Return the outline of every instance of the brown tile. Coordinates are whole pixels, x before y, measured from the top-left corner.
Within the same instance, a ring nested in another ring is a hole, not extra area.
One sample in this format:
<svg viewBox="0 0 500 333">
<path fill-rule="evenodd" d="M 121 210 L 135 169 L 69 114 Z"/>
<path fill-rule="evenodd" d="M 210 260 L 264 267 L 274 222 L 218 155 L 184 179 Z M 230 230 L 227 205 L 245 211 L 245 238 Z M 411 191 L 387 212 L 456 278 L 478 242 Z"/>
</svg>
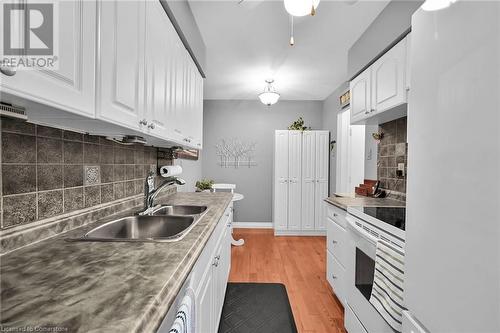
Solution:
<svg viewBox="0 0 500 333">
<path fill-rule="evenodd" d="M 114 185 L 112 184 L 104 184 L 106 185 L 101 185 L 101 202 L 104 203 L 109 202 L 114 200 L 114 193 L 113 188 L 114 190 Z"/>
<path fill-rule="evenodd" d="M 3 163 L 36 163 L 36 149 L 35 138 L 36 137 L 32 136 L 10 133 L 2 133 L 2 159 Z"/>
<path fill-rule="evenodd" d="M 112 141 L 107 139 L 104 137 L 99 137 L 99 142 L 101 145 L 112 146 L 113 146 L 113 142 Z"/>
<path fill-rule="evenodd" d="M 13 226 L 20 224 L 32 222 L 36 220 L 36 194 L 32 193 L 30 194 L 10 196 L 3 196 L 3 228 Z"/>
<path fill-rule="evenodd" d="M 125 196 L 131 196 L 135 195 L 135 182 L 133 181 L 129 181 L 125 183 Z"/>
<path fill-rule="evenodd" d="M 135 162 L 135 154 L 134 156 L 135 151 L 131 149 L 127 149 L 125 155 L 125 163 L 128 164 L 134 164 Z"/>
<path fill-rule="evenodd" d="M 83 165 L 64 165 L 64 188 L 82 186 L 83 184 Z"/>
<path fill-rule="evenodd" d="M 62 163 L 63 158 L 63 144 L 62 140 L 58 139 L 38 137 L 37 140 L 37 153 L 38 163 L 48 163 L 53 164 L 58 163 Z"/>
<path fill-rule="evenodd" d="M 75 210 L 82 209 L 84 206 L 84 202 L 83 187 L 79 187 L 77 188 L 69 189 L 65 189 L 64 192 L 64 211 L 67 212 Z"/>
<path fill-rule="evenodd" d="M 83 147 L 84 155 L 84 163 L 89 164 L 96 164 L 100 163 L 100 146 L 95 144 L 85 143 Z"/>
<path fill-rule="evenodd" d="M 144 162 L 144 151 L 143 147 L 139 148 L 136 148 L 134 152 L 134 163 L 137 164 L 143 164 Z"/>
<path fill-rule="evenodd" d="M 84 165 L 84 172 L 83 177 L 84 185 L 86 186 L 90 186 L 100 184 L 101 175 L 100 170 L 100 166 L 98 166 Z"/>
<path fill-rule="evenodd" d="M 387 169 L 388 171 L 387 177 L 390 178 L 396 178 L 396 172 L 397 168 L 394 168 L 392 167 Z"/>
<path fill-rule="evenodd" d="M 55 190 L 57 191 L 41 192 L 38 195 L 38 219 L 42 219 L 52 217 L 63 213 L 63 190 Z"/>
<path fill-rule="evenodd" d="M 144 171 L 144 166 L 142 165 L 135 165 L 135 175 L 134 175 L 136 179 L 141 179 L 146 177 L 146 173 Z"/>
<path fill-rule="evenodd" d="M 396 156 L 396 167 L 398 163 L 406 163 L 406 156 Z"/>
<path fill-rule="evenodd" d="M 101 146 L 100 149 L 100 162 L 104 164 L 113 164 L 114 162 L 114 150 L 112 146 Z"/>
<path fill-rule="evenodd" d="M 83 143 L 79 142 L 68 141 L 64 141 L 63 147 L 64 153 L 64 163 L 69 164 L 79 164 L 83 163 Z"/>
<path fill-rule="evenodd" d="M 125 180 L 125 165 L 115 165 L 114 168 L 114 181 L 121 181 Z"/>
<path fill-rule="evenodd" d="M 113 182 L 114 180 L 114 165 L 110 164 L 111 165 L 101 165 L 101 181 L 102 183 L 106 183 Z"/>
<path fill-rule="evenodd" d="M 388 156 L 387 150 L 388 152 L 387 145 L 379 145 L 378 155 L 381 157 L 385 157 Z"/>
<path fill-rule="evenodd" d="M 387 156 L 394 156 L 395 154 L 395 146 L 394 144 L 390 144 L 386 146 L 387 148 Z"/>
<path fill-rule="evenodd" d="M 144 181 L 140 180 L 135 180 L 135 193 L 137 194 L 144 193 L 144 185 L 145 187 Z"/>
<path fill-rule="evenodd" d="M 83 134 L 75 132 L 69 131 L 64 131 L 63 133 L 63 137 L 65 140 L 78 141 L 83 141 Z"/>
<path fill-rule="evenodd" d="M 2 191 L 3 195 L 16 194 L 32 192 L 36 191 L 36 165 L 11 165 L 3 164 L 2 167 Z"/>
<path fill-rule="evenodd" d="M 406 155 L 406 143 L 402 142 L 404 143 L 397 143 L 395 146 L 395 155 L 398 156 L 402 156 Z"/>
<path fill-rule="evenodd" d="M 396 136 L 396 142 L 400 143 L 402 142 L 406 142 L 407 140 L 407 117 L 402 117 L 404 118 L 397 119 L 396 122 L 397 131 Z"/>
<path fill-rule="evenodd" d="M 126 180 L 130 180 L 135 179 L 135 166 L 133 165 L 126 165 L 125 168 L 125 176 Z"/>
<path fill-rule="evenodd" d="M 6 118 L 2 117 L 0 118 L 1 126 L 2 130 L 5 132 L 12 132 L 26 134 L 30 134 L 34 135 L 35 133 L 35 125 L 24 121 L 10 118 Z"/>
<path fill-rule="evenodd" d="M 124 183 L 122 182 L 120 183 L 115 183 L 114 185 L 114 189 L 115 199 L 120 199 L 125 197 L 125 192 Z"/>
<path fill-rule="evenodd" d="M 88 143 L 92 143 L 99 144 L 100 142 L 100 138 L 101 137 L 92 135 L 86 134 L 85 134 L 83 138 L 83 141 Z"/>
<path fill-rule="evenodd" d="M 123 148 L 116 148 L 115 146 L 114 151 L 114 163 L 117 164 L 125 164 L 126 158 L 127 150 Z"/>
<path fill-rule="evenodd" d="M 39 125 L 36 126 L 37 136 L 46 137 L 56 138 L 61 139 L 62 137 L 62 130 L 55 128 Z"/>
<path fill-rule="evenodd" d="M 38 191 L 58 189 L 63 187 L 63 169 L 62 165 L 52 165 L 49 164 L 45 165 L 37 165 L 37 185 Z"/>
<path fill-rule="evenodd" d="M 101 200 L 100 186 L 98 185 L 96 186 L 89 186 L 84 188 L 84 195 L 85 207 L 91 207 L 100 204 Z"/>
</svg>

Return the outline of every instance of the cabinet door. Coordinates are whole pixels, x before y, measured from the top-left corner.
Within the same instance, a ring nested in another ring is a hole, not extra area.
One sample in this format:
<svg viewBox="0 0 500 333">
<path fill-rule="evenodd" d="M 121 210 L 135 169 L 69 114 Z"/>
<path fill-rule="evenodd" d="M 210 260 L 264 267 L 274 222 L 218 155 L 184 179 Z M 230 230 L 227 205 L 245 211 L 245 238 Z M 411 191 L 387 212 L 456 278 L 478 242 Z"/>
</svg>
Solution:
<svg viewBox="0 0 500 333">
<path fill-rule="evenodd" d="M 13 77 L 0 74 L 0 83 L 1 91 L 23 98 L 88 117 L 95 117 L 95 65 L 96 33 L 96 2 L 83 0 L 67 1 L 43 1 L 58 4 L 58 15 L 59 29 L 55 38 L 58 38 L 58 70 L 25 70 L 19 69 Z"/>
<path fill-rule="evenodd" d="M 111 122 L 120 124 L 132 129 L 139 129 L 146 126 L 140 124 L 144 106 L 144 51 L 145 13 L 145 2 L 137 1 L 125 1 L 113 0 L 113 1 L 99 1 L 100 13 L 100 63 L 97 111 L 97 117 Z"/>
<path fill-rule="evenodd" d="M 213 309 L 213 304 L 214 300 L 213 293 L 213 287 L 212 264 L 208 265 L 208 266 L 204 276 L 203 277 L 199 292 L 197 296 L 197 319 L 198 317 L 197 326 L 197 332 L 214 332 L 215 321 Z"/>
<path fill-rule="evenodd" d="M 304 230 L 309 230 L 314 229 L 315 217 L 315 187 L 316 179 L 315 175 L 316 149 L 315 150 L 316 142 L 316 131 L 305 131 L 302 136 L 302 210 L 301 214 L 302 228 Z"/>
<path fill-rule="evenodd" d="M 405 79 L 406 65 L 406 39 L 404 39 L 386 53 L 371 66 L 372 70 L 372 86 L 371 105 L 374 112 L 379 113 L 404 103 L 406 103 L 406 83 Z"/>
<path fill-rule="evenodd" d="M 326 211 L 327 207 L 323 200 L 328 197 L 329 175 L 329 131 L 318 131 L 316 134 L 316 142 L 315 147 L 316 151 L 315 158 L 315 175 L 316 179 L 315 198 L 315 230 L 324 230 L 327 213 Z"/>
<path fill-rule="evenodd" d="M 165 139 L 171 139 L 173 134 L 168 131 L 167 126 L 171 95 L 169 83 L 169 79 L 172 74 L 171 54 L 170 56 L 172 42 L 170 40 L 171 36 L 168 32 L 172 25 L 159 1 L 146 2 L 146 17 L 148 18 L 146 26 L 146 57 L 145 55 L 146 105 L 144 117 L 148 123 L 147 128 L 148 134 Z"/>
<path fill-rule="evenodd" d="M 274 228 L 280 230 L 287 230 L 288 206 L 288 135 L 288 131 L 276 131 L 275 136 L 274 167 L 274 208 L 273 212 L 274 216 Z"/>
<path fill-rule="evenodd" d="M 298 131 L 289 131 L 289 154 L 288 158 L 289 180 L 289 186 L 288 193 L 289 191 L 288 206 L 288 230 L 299 230 L 301 227 L 301 169 L 302 132 Z"/>
<path fill-rule="evenodd" d="M 351 108 L 351 123 L 367 118 L 371 110 L 370 104 L 371 102 L 371 72 L 370 68 L 368 68 L 358 76 L 350 82 L 351 100 L 350 104 Z"/>
</svg>

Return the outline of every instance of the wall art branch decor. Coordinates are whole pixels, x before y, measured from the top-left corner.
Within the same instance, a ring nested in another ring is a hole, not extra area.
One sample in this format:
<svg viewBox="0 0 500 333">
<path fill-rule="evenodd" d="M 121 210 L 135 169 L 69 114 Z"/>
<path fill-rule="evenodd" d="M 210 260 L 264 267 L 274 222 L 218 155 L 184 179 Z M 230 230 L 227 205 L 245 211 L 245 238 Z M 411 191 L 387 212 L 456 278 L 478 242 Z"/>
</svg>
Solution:
<svg viewBox="0 0 500 333">
<path fill-rule="evenodd" d="M 216 146 L 216 152 L 220 160 L 218 164 L 223 168 L 233 167 L 238 168 L 241 166 L 247 167 L 249 168 L 258 164 L 254 160 L 255 151 L 256 147 L 256 142 L 246 142 L 236 138 L 229 139 L 221 139 L 220 141 Z"/>
</svg>

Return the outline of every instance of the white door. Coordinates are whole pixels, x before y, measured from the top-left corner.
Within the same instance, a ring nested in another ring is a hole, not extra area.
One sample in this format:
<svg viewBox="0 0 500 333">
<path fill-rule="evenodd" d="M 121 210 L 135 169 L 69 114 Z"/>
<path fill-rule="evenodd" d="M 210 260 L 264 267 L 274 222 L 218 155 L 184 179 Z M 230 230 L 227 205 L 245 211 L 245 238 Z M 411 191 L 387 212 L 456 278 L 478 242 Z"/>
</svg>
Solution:
<svg viewBox="0 0 500 333">
<path fill-rule="evenodd" d="M 316 179 L 315 175 L 316 157 L 316 131 L 304 131 L 302 137 L 302 213 L 301 211 L 302 219 L 302 230 L 310 230 L 314 229 L 315 215 L 315 189 Z"/>
<path fill-rule="evenodd" d="M 1 91 L 43 104 L 66 110 L 71 112 L 93 118 L 95 114 L 95 65 L 96 33 L 96 2 L 81 0 L 74 1 L 57 1 L 58 11 L 59 30 L 57 35 L 59 47 L 58 54 L 57 53 L 59 70 L 18 70 L 14 76 L 7 76 L 0 73 L 0 83 Z M 45 2 L 54 2 L 50 0 Z"/>
<path fill-rule="evenodd" d="M 144 106 L 144 55 L 145 9 L 145 2 L 137 1 L 115 1 L 100 1 L 100 70 L 98 92 L 97 117 L 115 123 L 120 124 L 132 129 L 146 129 L 146 124 L 140 124 Z"/>
<path fill-rule="evenodd" d="M 371 99 L 371 66 L 355 78 L 350 82 L 351 99 L 350 103 L 351 107 L 351 123 L 354 123 L 360 120 L 366 119 L 371 111 L 371 105 L 370 107 Z"/>
<path fill-rule="evenodd" d="M 374 112 L 379 113 L 404 103 L 406 103 L 406 82 L 405 78 L 406 66 L 406 39 L 404 39 L 391 49 L 379 59 L 371 66 L 372 70 L 372 84 L 371 105 Z"/>
<path fill-rule="evenodd" d="M 328 197 L 329 177 L 329 131 L 316 131 L 316 137 L 315 148 L 316 152 L 315 165 L 315 176 L 316 180 L 315 193 L 315 230 L 322 230 L 326 229 L 326 205 L 323 200 Z"/>
<path fill-rule="evenodd" d="M 288 131 L 283 131 L 279 130 L 275 132 L 274 170 L 274 208 L 273 212 L 274 218 L 274 227 L 278 230 L 287 230 L 288 206 L 288 144 L 289 146 L 288 137 Z"/>
<path fill-rule="evenodd" d="M 146 2 L 146 15 L 147 19 L 146 28 L 146 58 L 145 56 L 146 106 L 144 116 L 148 124 L 146 131 L 151 135 L 166 139 L 172 138 L 172 134 L 167 130 L 168 117 L 168 111 L 170 107 L 170 95 L 169 78 L 172 74 L 171 59 L 171 35 L 168 33 L 171 26 L 171 23 L 159 1 L 153 2 Z"/>
<path fill-rule="evenodd" d="M 301 160 L 302 132 L 300 131 L 289 131 L 289 149 L 288 164 L 289 173 L 288 175 L 289 183 L 288 214 L 288 230 L 300 230 L 301 226 L 301 166 L 302 158 Z"/>
</svg>

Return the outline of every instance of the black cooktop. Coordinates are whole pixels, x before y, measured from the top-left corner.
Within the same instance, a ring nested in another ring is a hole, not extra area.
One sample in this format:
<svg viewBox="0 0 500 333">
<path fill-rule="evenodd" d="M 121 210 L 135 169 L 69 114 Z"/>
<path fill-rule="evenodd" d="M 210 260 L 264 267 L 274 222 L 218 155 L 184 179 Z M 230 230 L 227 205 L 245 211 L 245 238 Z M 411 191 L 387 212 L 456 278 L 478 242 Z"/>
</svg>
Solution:
<svg viewBox="0 0 500 333">
<path fill-rule="evenodd" d="M 373 217 L 381 221 L 389 224 L 404 231 L 405 229 L 405 207 L 360 207 L 360 210 L 364 213 Z"/>
</svg>

